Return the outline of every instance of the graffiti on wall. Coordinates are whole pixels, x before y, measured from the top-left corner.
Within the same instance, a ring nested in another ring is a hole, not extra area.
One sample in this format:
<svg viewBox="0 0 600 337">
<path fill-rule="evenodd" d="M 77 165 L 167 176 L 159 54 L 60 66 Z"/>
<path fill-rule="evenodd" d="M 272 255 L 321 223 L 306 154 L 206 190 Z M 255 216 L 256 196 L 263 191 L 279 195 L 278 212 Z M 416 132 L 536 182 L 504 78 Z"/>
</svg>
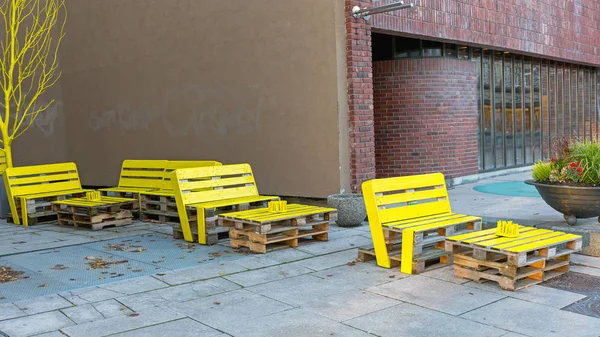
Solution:
<svg viewBox="0 0 600 337">
<path fill-rule="evenodd" d="M 259 132 L 261 128 L 261 116 L 266 107 L 268 94 L 265 88 L 249 87 L 249 89 L 256 93 L 252 102 L 237 100 L 233 97 L 227 104 L 228 108 L 223 108 L 223 102 L 215 97 L 222 97 L 222 93 L 229 91 L 224 88 L 214 87 L 208 89 L 195 85 L 186 85 L 179 88 L 166 90 L 160 99 L 154 102 L 143 102 L 136 104 L 126 101 L 120 103 L 112 108 L 100 111 L 91 111 L 88 116 L 88 125 L 93 131 L 108 130 L 117 130 L 123 133 L 134 131 L 150 131 L 151 125 L 158 123 L 162 126 L 168 135 L 172 137 L 183 137 L 191 135 L 197 136 L 208 133 L 218 136 L 223 137 L 233 133 L 241 135 Z M 192 107 L 186 113 L 174 112 L 180 106 Z"/>
</svg>

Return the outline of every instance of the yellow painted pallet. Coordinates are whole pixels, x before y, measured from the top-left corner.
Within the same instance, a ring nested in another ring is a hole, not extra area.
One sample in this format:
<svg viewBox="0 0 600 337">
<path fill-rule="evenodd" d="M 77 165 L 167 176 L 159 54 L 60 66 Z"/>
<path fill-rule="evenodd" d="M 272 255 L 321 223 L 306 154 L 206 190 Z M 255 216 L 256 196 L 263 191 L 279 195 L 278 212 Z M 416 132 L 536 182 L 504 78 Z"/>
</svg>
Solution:
<svg viewBox="0 0 600 337">
<path fill-rule="evenodd" d="M 461 254 L 466 252 L 470 252 L 473 258 L 487 261 L 490 254 L 497 254 L 506 256 L 508 265 L 519 267 L 529 265 L 538 261 L 569 254 L 581 250 L 582 246 L 582 236 L 544 229 L 539 229 L 532 227 L 519 226 L 519 233 L 518 237 L 505 237 L 496 235 L 496 228 L 465 234 L 447 237 L 445 243 L 445 249 L 455 254 Z"/>
<path fill-rule="evenodd" d="M 240 230 L 252 231 L 259 234 L 266 234 L 275 230 L 280 227 L 293 226 L 302 226 L 326 223 L 337 220 L 337 209 L 295 204 L 290 204 L 285 212 L 270 212 L 268 209 L 262 208 L 222 214 L 219 217 L 219 226 L 233 228 Z"/>
</svg>

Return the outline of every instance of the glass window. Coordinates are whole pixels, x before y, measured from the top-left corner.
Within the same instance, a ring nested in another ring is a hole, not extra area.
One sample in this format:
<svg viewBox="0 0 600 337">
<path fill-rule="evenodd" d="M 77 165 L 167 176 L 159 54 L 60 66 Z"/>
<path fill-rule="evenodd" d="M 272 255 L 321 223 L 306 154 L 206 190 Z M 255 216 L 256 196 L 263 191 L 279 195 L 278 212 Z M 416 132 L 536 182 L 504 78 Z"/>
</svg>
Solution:
<svg viewBox="0 0 600 337">
<path fill-rule="evenodd" d="M 457 58 L 457 46 L 454 44 L 445 43 L 444 46 L 444 52 L 445 57 L 453 58 Z"/>
<path fill-rule="evenodd" d="M 504 149 L 505 126 L 504 122 L 505 118 L 503 104 L 504 95 L 503 94 L 504 79 L 502 59 L 504 53 L 500 52 L 494 52 L 493 57 L 493 83 L 494 81 L 493 90 L 493 107 L 494 137 L 495 167 L 500 168 L 504 167 Z"/>
<path fill-rule="evenodd" d="M 469 47 L 465 46 L 458 46 L 457 52 L 458 54 L 458 58 L 461 59 L 468 60 L 469 58 Z"/>
<path fill-rule="evenodd" d="M 422 41 L 423 55 L 425 57 L 441 57 L 442 55 L 442 49 L 443 45 L 441 42 L 431 41 Z"/>
<path fill-rule="evenodd" d="M 401 37 L 397 37 L 395 43 L 395 57 L 399 58 L 420 57 L 420 40 L 416 39 L 407 38 Z"/>
</svg>

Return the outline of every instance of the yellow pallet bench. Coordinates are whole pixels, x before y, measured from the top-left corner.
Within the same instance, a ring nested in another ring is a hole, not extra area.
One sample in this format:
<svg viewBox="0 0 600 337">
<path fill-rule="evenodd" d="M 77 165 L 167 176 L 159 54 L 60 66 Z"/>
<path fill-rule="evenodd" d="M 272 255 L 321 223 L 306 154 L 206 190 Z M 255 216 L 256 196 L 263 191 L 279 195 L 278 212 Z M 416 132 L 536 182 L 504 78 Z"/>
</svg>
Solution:
<svg viewBox="0 0 600 337">
<path fill-rule="evenodd" d="M 159 190 L 166 187 L 171 190 L 170 177 L 170 173 L 177 168 L 197 167 L 206 166 L 221 165 L 221 162 L 211 161 L 179 161 L 157 160 L 124 160 L 122 166 L 118 186 L 114 187 L 98 189 L 104 195 L 113 194 L 120 197 L 132 197 L 137 198 L 138 193 L 143 192 Z"/>
<path fill-rule="evenodd" d="M 450 253 L 444 251 L 444 241 L 446 236 L 481 230 L 481 217 L 452 213 L 443 173 L 428 174 L 370 180 L 363 183 L 362 187 L 373 243 L 374 252 L 377 263 L 380 267 L 390 268 L 393 259 L 400 261 L 401 272 L 408 274 L 418 273 L 424 270 L 426 261 L 438 258 L 442 262 L 449 263 Z M 393 245 L 401 238 L 401 254 L 400 258 L 389 255 Z"/>
<path fill-rule="evenodd" d="M 58 163 L 43 165 L 29 166 L 6 168 L 4 175 L 4 180 L 10 205 L 13 220 L 15 224 L 22 224 L 27 227 L 29 223 L 29 218 L 36 214 L 36 209 L 41 203 L 36 204 L 36 200 L 43 199 L 57 200 L 59 197 L 76 196 L 80 196 L 91 190 L 82 189 L 77 168 L 75 163 Z M 43 205 L 50 207 L 48 200 L 44 200 Z"/>
<path fill-rule="evenodd" d="M 262 203 L 281 199 L 275 196 L 260 196 L 249 164 L 236 164 L 210 167 L 178 169 L 172 173 L 172 181 L 181 228 L 185 241 L 194 242 L 193 235 L 190 223 L 190 215 L 196 216 L 198 243 L 207 244 L 207 232 L 206 221 L 207 215 L 213 219 L 213 226 L 217 220 L 215 216 L 221 209 L 234 207 L 238 210 L 246 209 L 251 203 Z"/>
<path fill-rule="evenodd" d="M 3 173 L 7 167 L 6 162 L 6 157 L 5 153 L 3 149 L 0 149 L 0 173 Z"/>
</svg>

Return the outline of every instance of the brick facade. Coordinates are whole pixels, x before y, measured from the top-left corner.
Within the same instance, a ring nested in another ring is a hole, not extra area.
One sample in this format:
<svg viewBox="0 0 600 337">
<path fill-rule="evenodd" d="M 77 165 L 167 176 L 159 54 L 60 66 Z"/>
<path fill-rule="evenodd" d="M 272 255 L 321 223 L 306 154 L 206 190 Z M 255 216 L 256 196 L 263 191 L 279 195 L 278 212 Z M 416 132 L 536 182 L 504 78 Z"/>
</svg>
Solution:
<svg viewBox="0 0 600 337">
<path fill-rule="evenodd" d="M 402 10 L 384 14 L 374 15 L 371 19 L 374 30 L 398 32 L 418 37 L 485 46 L 531 55 L 571 62 L 586 63 L 592 65 L 600 65 L 600 5 L 600 1 L 566 1 L 544 0 L 515 1 L 479 0 L 466 1 L 446 0 L 410 0 L 416 6 L 409 10 Z M 379 5 L 391 2 L 390 0 L 376 2 Z"/>
<path fill-rule="evenodd" d="M 469 61 L 441 58 L 430 58 L 426 59 L 409 59 L 374 62 L 374 102 L 376 161 L 376 178 L 436 172 L 442 172 L 448 177 L 455 177 L 476 174 L 478 170 L 478 145 L 477 72 L 476 63 Z"/>
<path fill-rule="evenodd" d="M 373 114 L 373 95 L 371 29 L 370 24 L 362 19 L 354 19 L 351 14 L 352 7 L 356 5 L 366 7 L 371 1 L 345 1 L 346 24 L 346 49 L 348 92 L 350 151 L 351 185 L 352 193 L 360 193 L 362 181 L 375 178 L 375 152 Z"/>
</svg>

